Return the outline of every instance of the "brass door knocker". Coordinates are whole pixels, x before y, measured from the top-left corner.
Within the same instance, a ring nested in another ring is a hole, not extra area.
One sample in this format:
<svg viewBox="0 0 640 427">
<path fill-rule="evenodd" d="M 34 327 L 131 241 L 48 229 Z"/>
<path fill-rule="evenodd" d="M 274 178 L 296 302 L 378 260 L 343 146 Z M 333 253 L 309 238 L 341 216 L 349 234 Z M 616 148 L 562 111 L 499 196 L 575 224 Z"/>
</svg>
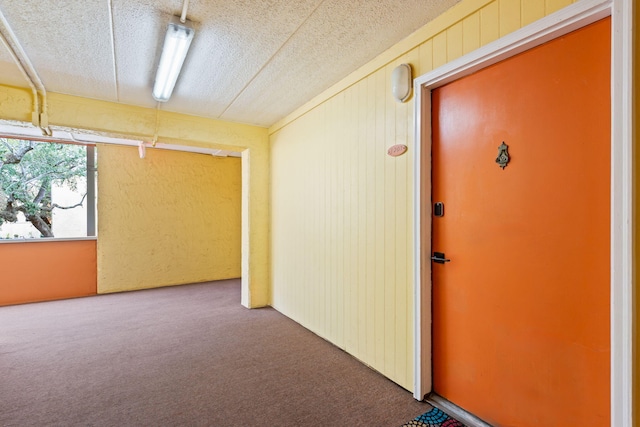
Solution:
<svg viewBox="0 0 640 427">
<path fill-rule="evenodd" d="M 508 151 L 508 147 L 503 141 L 502 144 L 498 147 L 499 153 L 498 151 L 498 156 L 495 161 L 503 169 L 506 167 L 510 160 L 510 157 Z"/>
</svg>

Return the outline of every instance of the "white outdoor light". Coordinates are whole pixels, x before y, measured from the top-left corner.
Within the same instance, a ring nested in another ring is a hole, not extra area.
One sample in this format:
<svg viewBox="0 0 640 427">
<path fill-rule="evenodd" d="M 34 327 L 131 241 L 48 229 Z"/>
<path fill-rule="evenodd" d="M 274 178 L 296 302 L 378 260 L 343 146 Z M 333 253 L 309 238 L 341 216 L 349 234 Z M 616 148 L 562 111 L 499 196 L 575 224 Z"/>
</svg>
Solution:
<svg viewBox="0 0 640 427">
<path fill-rule="evenodd" d="M 194 29 L 187 25 L 187 22 L 169 22 L 166 34 L 152 94 L 154 99 L 160 102 L 165 102 L 169 100 L 193 38 L 195 33 Z"/>
<path fill-rule="evenodd" d="M 412 70 L 410 64 L 401 64 L 392 71 L 391 79 L 392 93 L 397 102 L 405 102 L 411 96 L 412 86 Z"/>
</svg>

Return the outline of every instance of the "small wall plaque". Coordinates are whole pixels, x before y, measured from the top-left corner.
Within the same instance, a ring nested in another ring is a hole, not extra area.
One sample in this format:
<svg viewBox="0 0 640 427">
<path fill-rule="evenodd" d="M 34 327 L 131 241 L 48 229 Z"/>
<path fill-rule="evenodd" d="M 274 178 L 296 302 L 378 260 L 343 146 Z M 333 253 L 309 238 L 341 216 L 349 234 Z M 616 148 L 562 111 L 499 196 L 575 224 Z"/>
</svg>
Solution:
<svg viewBox="0 0 640 427">
<path fill-rule="evenodd" d="M 387 154 L 393 157 L 397 157 L 403 155 L 408 149 L 409 148 L 405 145 L 401 144 L 398 144 L 391 146 L 388 150 Z"/>
<path fill-rule="evenodd" d="M 503 141 L 502 144 L 498 147 L 499 153 L 498 151 L 498 156 L 495 161 L 503 169 L 507 166 L 510 160 L 510 157 L 508 151 L 508 147 Z"/>
</svg>

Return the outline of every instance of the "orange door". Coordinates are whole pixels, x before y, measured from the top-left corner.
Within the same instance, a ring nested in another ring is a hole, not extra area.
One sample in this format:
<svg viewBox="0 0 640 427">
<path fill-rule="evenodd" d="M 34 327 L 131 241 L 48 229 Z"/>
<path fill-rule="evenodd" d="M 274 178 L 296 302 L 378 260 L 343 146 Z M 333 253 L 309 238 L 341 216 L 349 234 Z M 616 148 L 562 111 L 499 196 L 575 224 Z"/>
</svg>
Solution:
<svg viewBox="0 0 640 427">
<path fill-rule="evenodd" d="M 609 426 L 610 372 L 609 293 L 610 253 L 610 23 L 608 18 L 432 91 L 433 165 L 433 202 L 444 203 L 444 216 L 433 216 L 432 251 L 444 252 L 450 263 L 433 263 L 433 355 L 435 392 L 495 426 L 539 427 L 564 426 Z M 503 170 L 495 161 L 501 142 L 507 143 L 511 160 Z"/>
</svg>

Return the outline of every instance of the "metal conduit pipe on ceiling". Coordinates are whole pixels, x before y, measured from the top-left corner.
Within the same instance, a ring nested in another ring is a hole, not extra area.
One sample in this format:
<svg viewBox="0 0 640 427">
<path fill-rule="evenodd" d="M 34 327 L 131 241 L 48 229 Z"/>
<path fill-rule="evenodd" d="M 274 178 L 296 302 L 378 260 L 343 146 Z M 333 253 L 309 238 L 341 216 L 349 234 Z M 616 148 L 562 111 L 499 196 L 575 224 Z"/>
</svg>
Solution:
<svg viewBox="0 0 640 427">
<path fill-rule="evenodd" d="M 183 5 L 182 12 L 180 18 L 180 22 L 184 24 L 186 21 L 187 10 L 189 5 L 189 0 L 185 0 L 183 1 Z"/>
<path fill-rule="evenodd" d="M 32 91 L 34 99 L 34 110 L 32 114 L 32 121 L 33 125 L 39 127 L 44 135 L 50 135 L 52 134 L 48 124 L 47 97 L 46 90 L 36 71 L 22 47 L 1 10 L 0 11 L 0 38 L 18 67 L 23 76 L 27 81 Z M 39 102 L 38 91 L 42 97 L 42 103 Z"/>
</svg>

